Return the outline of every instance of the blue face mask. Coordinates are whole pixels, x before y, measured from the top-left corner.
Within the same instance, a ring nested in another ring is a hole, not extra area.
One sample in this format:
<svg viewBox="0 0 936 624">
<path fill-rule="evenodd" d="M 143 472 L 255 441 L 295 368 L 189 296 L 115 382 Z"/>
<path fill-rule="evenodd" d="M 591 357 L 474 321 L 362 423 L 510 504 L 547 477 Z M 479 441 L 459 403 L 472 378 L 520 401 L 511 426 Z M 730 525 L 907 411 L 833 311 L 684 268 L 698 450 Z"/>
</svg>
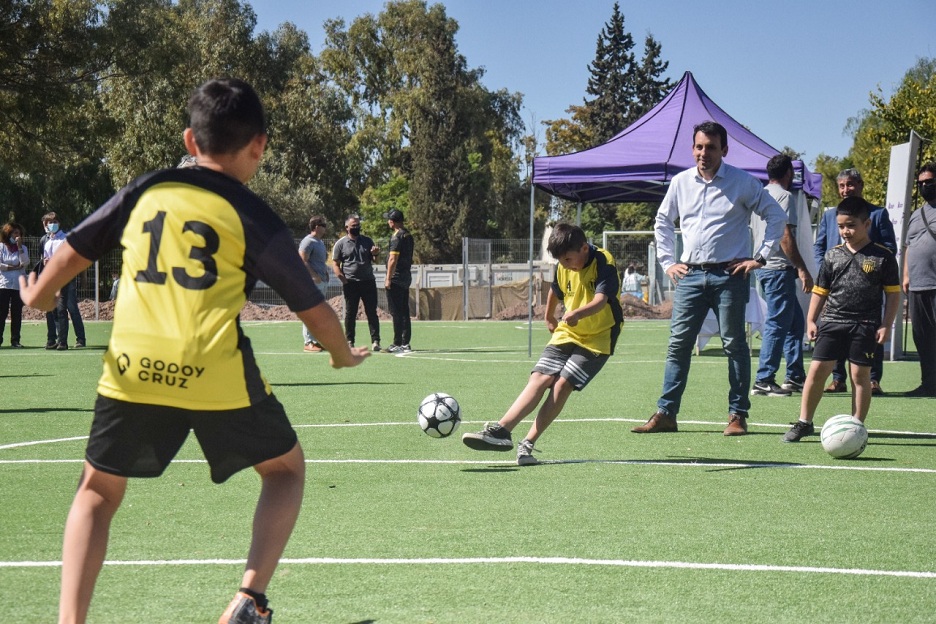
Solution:
<svg viewBox="0 0 936 624">
<path fill-rule="evenodd" d="M 59 230 L 59 224 L 53 222 L 48 225 L 48 231 L 50 234 L 54 234 L 58 232 Z"/>
</svg>

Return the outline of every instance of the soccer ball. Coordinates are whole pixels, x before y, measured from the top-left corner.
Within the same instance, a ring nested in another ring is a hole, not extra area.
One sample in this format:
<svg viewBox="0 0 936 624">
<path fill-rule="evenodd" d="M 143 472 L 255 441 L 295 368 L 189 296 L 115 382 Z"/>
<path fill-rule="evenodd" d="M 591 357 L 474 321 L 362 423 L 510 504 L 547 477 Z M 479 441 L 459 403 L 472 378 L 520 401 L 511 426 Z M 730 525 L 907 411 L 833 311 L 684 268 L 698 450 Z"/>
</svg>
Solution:
<svg viewBox="0 0 936 624">
<path fill-rule="evenodd" d="M 456 430 L 460 422 L 460 407 L 456 400 L 451 396 L 445 393 L 438 392 L 429 395 L 420 403 L 417 413 L 417 418 L 420 426 L 425 433 L 431 437 L 442 438 L 449 436 Z"/>
<path fill-rule="evenodd" d="M 834 458 L 849 459 L 858 457 L 866 447 L 868 439 L 868 432 L 864 425 L 858 420 L 850 415 L 837 415 L 826 421 L 821 430 L 820 438 L 824 450 Z"/>
</svg>

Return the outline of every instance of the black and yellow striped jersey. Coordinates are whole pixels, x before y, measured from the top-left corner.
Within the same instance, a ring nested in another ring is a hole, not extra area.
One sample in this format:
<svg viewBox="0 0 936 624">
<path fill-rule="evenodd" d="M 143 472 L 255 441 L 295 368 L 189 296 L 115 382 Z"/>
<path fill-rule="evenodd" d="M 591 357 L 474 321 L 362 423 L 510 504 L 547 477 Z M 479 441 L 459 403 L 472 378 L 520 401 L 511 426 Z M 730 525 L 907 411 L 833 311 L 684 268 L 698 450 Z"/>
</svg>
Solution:
<svg viewBox="0 0 936 624">
<path fill-rule="evenodd" d="M 293 311 L 307 310 L 324 300 L 298 255 L 289 229 L 264 202 L 236 179 L 212 170 L 196 167 L 158 171 L 138 177 L 68 234 L 68 242 L 82 256 L 94 261 L 108 251 L 122 246 L 122 264 L 112 332 L 97 390 L 101 395 L 118 400 L 202 410 L 236 409 L 260 402 L 270 394 L 270 388 L 257 367 L 250 343 L 239 325 L 239 312 L 259 279 L 274 289 Z"/>
</svg>

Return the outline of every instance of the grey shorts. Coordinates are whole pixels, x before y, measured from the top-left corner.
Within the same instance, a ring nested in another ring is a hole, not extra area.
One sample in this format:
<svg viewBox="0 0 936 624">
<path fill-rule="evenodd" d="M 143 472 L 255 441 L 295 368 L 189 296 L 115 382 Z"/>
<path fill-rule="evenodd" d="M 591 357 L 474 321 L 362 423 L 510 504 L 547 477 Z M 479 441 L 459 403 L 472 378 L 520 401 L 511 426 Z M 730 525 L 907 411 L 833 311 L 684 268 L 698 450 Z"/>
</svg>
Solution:
<svg viewBox="0 0 936 624">
<path fill-rule="evenodd" d="M 610 356 L 605 354 L 597 355 L 591 351 L 573 343 L 566 343 L 558 345 L 547 345 L 532 372 L 538 372 L 545 375 L 562 377 L 571 383 L 576 390 L 582 390 L 602 368 Z"/>
</svg>

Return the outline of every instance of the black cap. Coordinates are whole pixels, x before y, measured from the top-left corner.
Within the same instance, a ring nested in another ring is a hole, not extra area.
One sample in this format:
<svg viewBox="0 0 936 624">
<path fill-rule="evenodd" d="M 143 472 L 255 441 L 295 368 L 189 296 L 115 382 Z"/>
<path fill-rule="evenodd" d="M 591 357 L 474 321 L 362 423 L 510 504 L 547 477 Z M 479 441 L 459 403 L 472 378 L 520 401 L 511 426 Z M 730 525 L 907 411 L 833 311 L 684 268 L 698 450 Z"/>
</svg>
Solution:
<svg viewBox="0 0 936 624">
<path fill-rule="evenodd" d="M 400 223 L 404 221 L 404 217 L 403 213 L 399 210 L 394 209 L 384 214 L 384 218 L 396 222 Z"/>
</svg>

